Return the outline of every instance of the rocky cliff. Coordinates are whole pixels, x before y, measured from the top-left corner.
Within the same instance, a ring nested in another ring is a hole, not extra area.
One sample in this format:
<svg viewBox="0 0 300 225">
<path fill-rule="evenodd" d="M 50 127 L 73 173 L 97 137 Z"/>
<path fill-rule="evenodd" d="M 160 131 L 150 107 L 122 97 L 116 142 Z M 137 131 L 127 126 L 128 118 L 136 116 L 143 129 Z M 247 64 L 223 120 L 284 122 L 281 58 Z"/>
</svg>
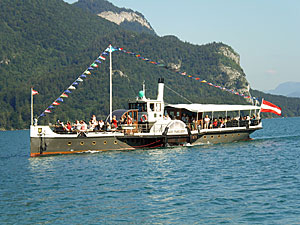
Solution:
<svg viewBox="0 0 300 225">
<path fill-rule="evenodd" d="M 154 30 L 149 23 L 141 13 L 133 11 L 134 10 L 124 8 L 120 8 L 115 6 L 111 3 L 105 0 L 80 0 L 73 4 L 80 8 L 85 9 L 92 13 L 117 24 L 126 29 L 133 31 L 142 33 L 142 32 L 151 34 L 156 35 Z"/>
<path fill-rule="evenodd" d="M 224 79 L 224 86 L 228 88 L 232 88 L 239 92 L 244 94 L 246 95 L 250 95 L 250 85 L 246 78 L 246 76 L 242 69 L 240 65 L 240 56 L 233 49 L 228 46 L 221 46 L 218 53 L 226 57 L 229 60 L 222 61 L 218 64 L 220 69 L 224 74 L 220 74 L 220 79 Z M 226 76 L 224 76 L 225 73 Z"/>
</svg>

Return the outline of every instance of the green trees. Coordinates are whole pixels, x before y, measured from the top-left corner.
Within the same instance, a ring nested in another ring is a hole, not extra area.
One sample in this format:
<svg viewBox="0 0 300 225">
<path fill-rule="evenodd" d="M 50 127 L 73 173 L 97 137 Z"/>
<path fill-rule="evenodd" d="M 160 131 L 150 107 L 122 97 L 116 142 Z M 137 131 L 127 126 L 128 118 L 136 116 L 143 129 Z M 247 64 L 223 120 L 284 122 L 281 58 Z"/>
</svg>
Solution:
<svg viewBox="0 0 300 225">
<path fill-rule="evenodd" d="M 24 2 L 23 0 L 2 0 L 0 6 L 0 129 L 21 129 L 28 128 L 30 121 L 30 87 L 32 86 L 41 94 L 34 96 L 35 103 L 34 110 L 36 116 L 43 112 L 93 61 L 110 44 L 138 53 L 145 57 L 168 65 L 176 64 L 181 66 L 180 70 L 221 85 L 228 78 L 219 68 L 220 63 L 242 70 L 238 65 L 226 57 L 218 53 L 220 47 L 225 45 L 221 43 L 215 43 L 199 46 L 183 42 L 173 36 L 160 37 L 126 30 L 99 17 L 77 7 L 65 3 L 61 0 L 32 0 Z M 222 103 L 245 104 L 244 99 L 159 67 L 120 52 L 113 52 L 113 69 L 115 70 L 113 82 L 114 88 L 113 95 L 114 109 L 127 107 L 128 99 L 134 99 L 142 87 L 143 80 L 146 84 L 146 97 L 156 98 L 157 90 L 157 81 L 159 77 L 164 77 L 167 86 L 175 90 L 195 103 Z M 50 114 L 40 119 L 41 123 L 54 122 L 58 119 L 65 121 L 69 120 L 82 119 L 88 120 L 93 113 L 104 120 L 109 110 L 109 67 L 106 61 L 71 93 L 67 99 Z M 298 99 L 284 98 L 273 101 L 288 110 L 283 110 L 284 116 L 293 116 L 300 115 Z M 165 101 L 171 103 L 185 103 L 185 101 L 167 89 L 165 89 Z M 260 97 L 264 94 L 254 91 L 252 95 Z M 272 101 L 271 95 L 265 98 Z M 282 105 L 280 101 L 287 102 Z"/>
</svg>

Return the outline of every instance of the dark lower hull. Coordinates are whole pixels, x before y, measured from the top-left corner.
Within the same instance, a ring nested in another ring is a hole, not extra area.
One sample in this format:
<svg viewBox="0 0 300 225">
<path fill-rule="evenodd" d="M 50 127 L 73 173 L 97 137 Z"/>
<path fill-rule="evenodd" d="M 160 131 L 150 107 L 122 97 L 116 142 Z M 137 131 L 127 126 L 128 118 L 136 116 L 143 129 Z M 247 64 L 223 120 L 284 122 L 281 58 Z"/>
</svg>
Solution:
<svg viewBox="0 0 300 225">
<path fill-rule="evenodd" d="M 196 136 L 198 137 L 193 139 L 197 139 L 193 142 L 194 145 L 201 144 L 211 144 L 228 143 L 233 142 L 246 140 L 250 140 L 250 134 L 254 132 L 256 130 L 245 130 L 243 131 L 235 132 L 237 131 L 218 132 L 211 132 L 203 133 Z"/>
<path fill-rule="evenodd" d="M 155 148 L 169 146 L 175 146 L 187 144 L 195 145 L 225 143 L 251 139 L 249 135 L 257 129 L 247 129 L 249 130 L 237 131 L 217 131 L 211 130 L 208 132 L 202 132 L 194 134 L 184 135 L 176 135 L 172 136 L 168 135 L 153 135 L 137 136 L 129 135 L 114 137 L 115 136 L 97 137 L 57 137 L 53 138 L 43 137 L 31 137 L 31 157 L 60 154 L 68 154 L 92 151 L 113 151 Z"/>
</svg>

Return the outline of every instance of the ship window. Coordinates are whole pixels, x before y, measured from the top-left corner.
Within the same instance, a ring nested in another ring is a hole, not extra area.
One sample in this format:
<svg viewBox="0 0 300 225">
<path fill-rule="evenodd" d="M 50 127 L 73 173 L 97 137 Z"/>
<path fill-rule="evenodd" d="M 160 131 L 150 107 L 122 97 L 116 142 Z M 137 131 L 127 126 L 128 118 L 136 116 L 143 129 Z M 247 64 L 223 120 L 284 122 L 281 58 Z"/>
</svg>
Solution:
<svg viewBox="0 0 300 225">
<path fill-rule="evenodd" d="M 82 141 L 81 140 L 80 145 L 84 145 L 84 142 Z"/>
<path fill-rule="evenodd" d="M 208 137 L 205 136 L 202 138 L 206 139 Z"/>
<path fill-rule="evenodd" d="M 96 141 L 94 141 L 93 140 L 92 145 L 96 145 Z"/>
<path fill-rule="evenodd" d="M 173 117 L 174 117 L 174 111 L 170 111 L 170 116 Z"/>
<path fill-rule="evenodd" d="M 218 135 L 218 138 L 220 138 L 220 135 Z"/>
<path fill-rule="evenodd" d="M 102 142 L 104 143 L 105 146 L 107 143 L 107 141 Z"/>
<path fill-rule="evenodd" d="M 118 143 L 115 139 L 114 144 L 118 144 Z"/>
<path fill-rule="evenodd" d="M 154 111 L 154 103 L 150 103 L 150 111 Z"/>
<path fill-rule="evenodd" d="M 135 111 L 132 113 L 134 114 L 133 118 L 136 122 L 137 118 L 137 112 Z"/>
<path fill-rule="evenodd" d="M 156 106 L 156 111 L 159 112 L 161 111 L 161 103 L 157 103 Z"/>
<path fill-rule="evenodd" d="M 72 142 L 68 142 L 67 144 L 68 146 L 72 145 Z"/>
<path fill-rule="evenodd" d="M 240 136 L 240 134 L 237 135 Z"/>
<path fill-rule="evenodd" d="M 223 136 L 227 137 L 227 134 L 226 134 Z"/>
<path fill-rule="evenodd" d="M 136 110 L 137 108 L 139 112 L 146 112 L 147 110 L 147 106 L 146 108 L 147 104 L 145 103 L 137 103 L 136 106 Z M 135 108 L 130 108 L 133 109 Z"/>
<path fill-rule="evenodd" d="M 215 137 L 212 135 L 211 138 L 212 139 Z"/>
</svg>

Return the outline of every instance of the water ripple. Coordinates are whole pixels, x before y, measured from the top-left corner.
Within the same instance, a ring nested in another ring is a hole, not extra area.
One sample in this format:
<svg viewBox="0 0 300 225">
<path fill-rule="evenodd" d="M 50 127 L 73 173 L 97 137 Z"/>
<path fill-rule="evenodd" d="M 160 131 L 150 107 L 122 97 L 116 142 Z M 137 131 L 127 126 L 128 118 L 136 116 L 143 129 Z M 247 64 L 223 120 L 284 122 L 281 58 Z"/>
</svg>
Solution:
<svg viewBox="0 0 300 225">
<path fill-rule="evenodd" d="M 216 224 L 220 223 L 237 224 L 299 224 L 300 218 L 300 168 L 300 143 L 299 128 L 291 125 L 300 122 L 299 117 L 289 119 L 276 119 L 263 121 L 266 128 L 253 134 L 253 141 L 224 144 L 148 150 L 146 151 L 110 152 L 37 158 L 29 158 L 28 131 L 0 132 L 0 140 L 2 144 L 0 151 L 0 224 L 160 224 Z"/>
</svg>

